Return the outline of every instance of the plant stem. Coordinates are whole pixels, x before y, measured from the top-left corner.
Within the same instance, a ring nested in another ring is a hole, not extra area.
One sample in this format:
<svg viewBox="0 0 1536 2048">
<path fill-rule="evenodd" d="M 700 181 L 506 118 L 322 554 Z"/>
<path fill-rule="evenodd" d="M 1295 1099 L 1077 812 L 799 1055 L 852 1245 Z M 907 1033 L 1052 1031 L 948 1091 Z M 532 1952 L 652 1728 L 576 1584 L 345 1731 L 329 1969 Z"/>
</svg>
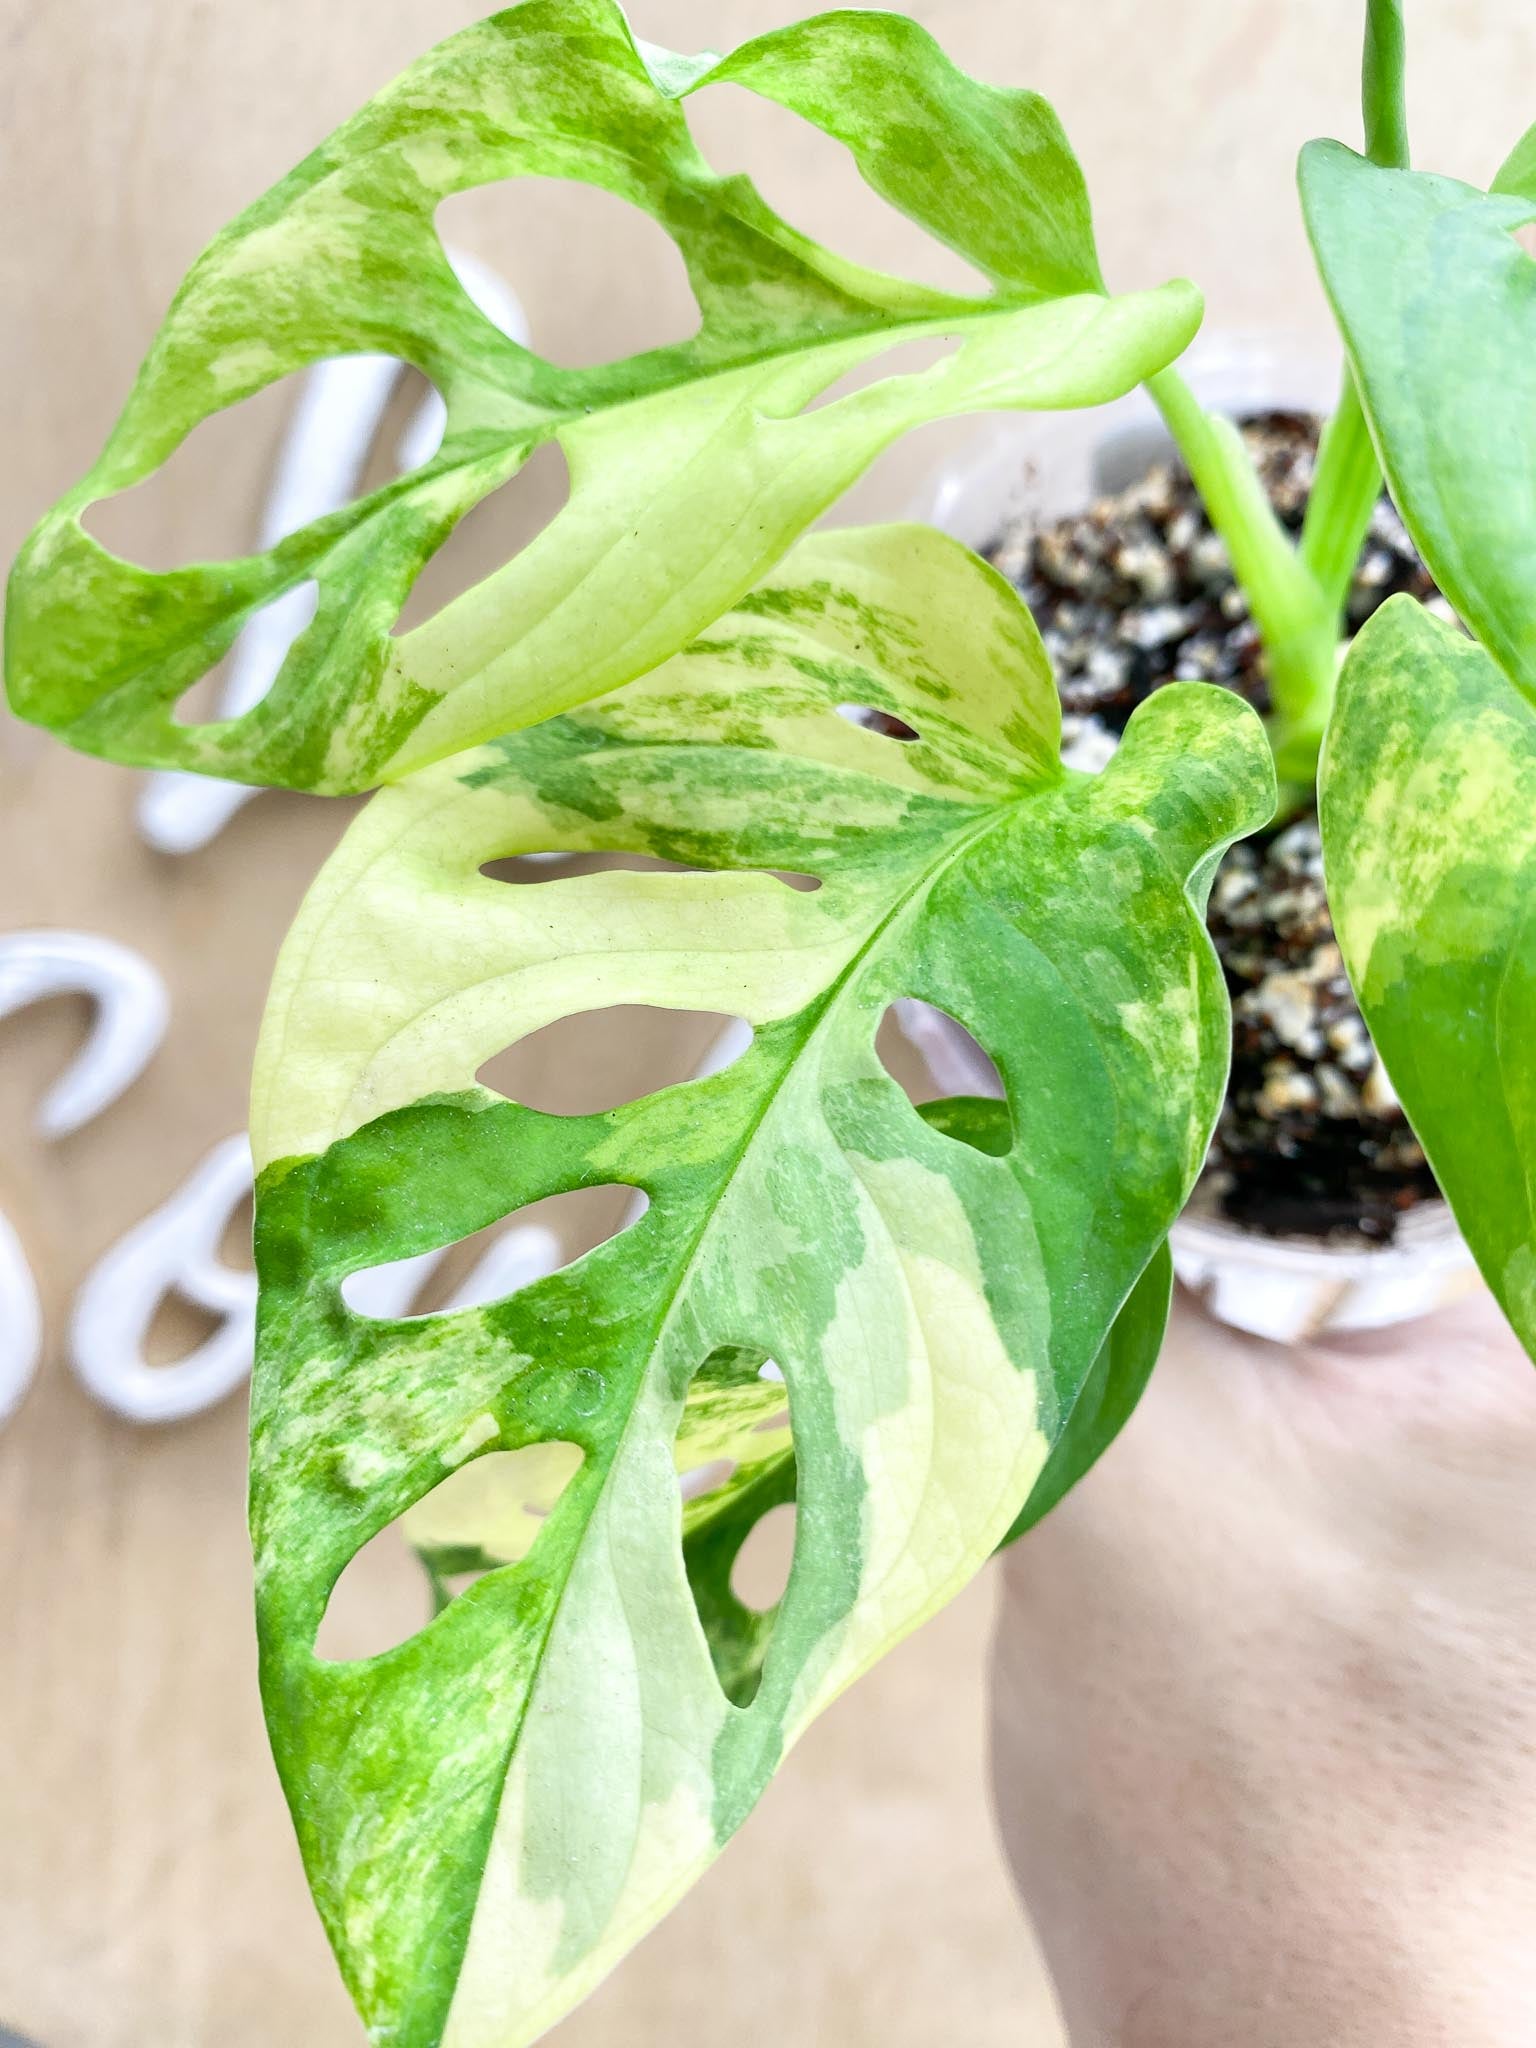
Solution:
<svg viewBox="0 0 1536 2048">
<path fill-rule="evenodd" d="M 1148 387 L 1182 455 L 1214 527 L 1227 546 L 1236 578 L 1247 599 L 1265 647 L 1272 707 L 1268 731 L 1291 809 L 1308 800 L 1315 777 L 1317 755 L 1332 699 L 1338 659 L 1339 607 L 1326 593 L 1275 514 L 1237 429 L 1227 420 L 1207 413 L 1177 371 L 1169 368 L 1148 380 Z"/>
<path fill-rule="evenodd" d="M 1323 432 L 1301 540 L 1301 560 L 1311 572 L 1332 611 L 1342 613 L 1383 480 L 1352 371 L 1346 363 L 1339 405 Z"/>
<path fill-rule="evenodd" d="M 1367 156 L 1379 166 L 1409 168 L 1410 158 L 1405 99 L 1405 30 L 1402 0 L 1368 0 L 1367 23 L 1362 66 L 1362 106 Z"/>
</svg>

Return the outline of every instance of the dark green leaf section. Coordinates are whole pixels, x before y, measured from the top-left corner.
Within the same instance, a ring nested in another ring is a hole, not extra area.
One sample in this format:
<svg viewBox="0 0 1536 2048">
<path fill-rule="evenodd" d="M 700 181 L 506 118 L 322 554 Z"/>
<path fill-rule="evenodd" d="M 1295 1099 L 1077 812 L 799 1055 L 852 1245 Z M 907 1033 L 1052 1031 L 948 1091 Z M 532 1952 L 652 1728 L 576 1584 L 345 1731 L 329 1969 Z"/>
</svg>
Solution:
<svg viewBox="0 0 1536 2048">
<path fill-rule="evenodd" d="M 1345 959 L 1367 1022 L 1415 1130 L 1486 1278 L 1528 1351 L 1536 1355 L 1536 906 L 1536 713 L 1480 648 L 1406 599 L 1394 599 L 1363 629 L 1345 666 L 1324 762 L 1321 808 L 1330 901 Z"/>
<path fill-rule="evenodd" d="M 1156 1251 L 1119 1312 L 1089 1372 L 1040 1477 L 1004 1542 L 1011 1543 L 1037 1524 L 1088 1473 L 1124 1428 L 1143 1394 L 1162 1347 L 1171 1303 L 1173 1280 L 1172 1259 L 1166 1241 Z"/>
<path fill-rule="evenodd" d="M 216 238 L 183 282 L 99 461 L 37 526 L 13 569 L 7 615 L 7 679 L 13 707 L 91 753 L 325 791 L 356 790 L 601 694 L 664 660 L 740 597 L 888 442 L 924 420 L 991 407 L 1083 405 L 1115 397 L 1182 351 L 1199 320 L 1199 297 L 1186 285 L 1115 301 L 1102 296 L 1083 181 L 1054 117 L 1036 95 L 972 82 L 913 23 L 875 13 L 839 12 L 751 44 L 717 66 L 637 49 L 617 0 L 527 0 L 441 43 Z M 147 478 L 206 417 L 319 360 L 367 351 L 394 354 L 432 378 L 448 406 L 445 439 L 432 461 L 254 556 L 156 574 L 110 555 L 80 523 L 86 508 Z M 661 225 L 682 251 L 701 316 L 690 340 L 587 370 L 563 370 L 512 343 L 473 305 L 449 266 L 434 223 L 439 204 L 464 189 L 529 174 L 583 181 L 612 192 Z M 715 176 L 694 146 L 678 96 L 725 78 L 770 96 L 846 143 L 875 189 L 975 263 L 994 288 L 971 298 L 938 292 L 849 264 L 780 221 L 742 176 Z M 514 561 L 410 634 L 391 633 L 416 574 L 465 514 L 549 440 L 561 444 L 573 482 L 568 506 Z M 177 700 L 225 653 L 254 611 L 312 579 L 319 604 L 265 700 L 235 719 L 177 723 Z M 905 338 L 953 336 L 959 347 L 939 366 L 812 406 L 846 372 Z"/>
<path fill-rule="evenodd" d="M 1536 190 L 1489 195 L 1449 178 L 1376 167 L 1335 142 L 1318 142 L 1302 153 L 1301 190 L 1309 230 L 1394 500 L 1441 590 L 1517 687 L 1536 701 L 1536 294 L 1536 265 L 1515 240 L 1515 231 L 1536 219 Z"/>
<path fill-rule="evenodd" d="M 1058 1492 L 1109 1438 L 1156 1346 L 1157 1284 L 1144 1276 L 1200 1167 L 1220 1098 L 1230 1036 L 1224 987 L 1195 905 L 1213 850 L 1270 814 L 1273 774 L 1259 722 L 1228 693 L 1171 685 L 1142 706 L 1103 776 L 1065 774 L 1056 753 L 1057 699 L 1040 639 L 1009 586 L 963 550 L 922 529 L 818 536 L 682 655 L 608 700 L 408 779 L 368 805 L 315 889 L 285 950 L 265 1030 L 254 1105 L 262 1314 L 253 1414 L 253 1509 L 264 1687 L 275 1749 L 320 1908 L 374 2038 L 400 2048 L 517 2048 L 554 2022 L 679 1895 L 751 1809 L 784 1752 L 825 1703 L 963 1585 L 1012 1526 L 1045 1467 Z M 751 1047 L 722 1073 L 589 1117 L 549 1117 L 473 1085 L 489 1054 L 559 1017 L 627 1002 L 733 1012 L 754 1027 Z M 353 1315 L 340 1294 L 346 1275 L 457 1240 L 557 1191 L 618 1183 L 645 1191 L 645 1216 L 568 1268 L 488 1307 L 393 1324 Z M 430 1497 L 461 1550 L 502 1558 L 409 1643 L 363 1664 L 322 1664 L 312 1646 L 332 1585 L 364 1542 Z M 1007 1087 L 1010 1138 L 981 1150 L 915 1112 L 874 1051 L 880 1017 L 903 995 L 933 1002 L 976 1032 Z M 581 1459 L 526 1549 L 444 1516 L 441 1499 L 491 1452 L 569 1444 Z M 798 1526 L 788 1588 L 769 1618 L 744 1611 L 729 1584 L 741 1543 L 793 1484 Z M 510 855 L 561 849 L 657 854 L 690 872 L 606 871 L 511 887 L 481 872 Z M 884 708 L 918 733 L 905 745 L 837 715 L 847 703 Z M 726 1457 L 730 1483 L 684 1506 L 676 1473 Z"/>
</svg>

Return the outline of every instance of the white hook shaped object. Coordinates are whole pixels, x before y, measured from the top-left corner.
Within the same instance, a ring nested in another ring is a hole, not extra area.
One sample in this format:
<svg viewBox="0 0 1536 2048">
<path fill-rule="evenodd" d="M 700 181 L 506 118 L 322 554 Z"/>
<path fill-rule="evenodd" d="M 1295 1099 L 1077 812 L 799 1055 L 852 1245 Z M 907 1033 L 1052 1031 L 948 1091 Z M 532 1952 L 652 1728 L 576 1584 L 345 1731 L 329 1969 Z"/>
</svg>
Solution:
<svg viewBox="0 0 1536 2048">
<path fill-rule="evenodd" d="M 42 1333 L 40 1308 L 32 1272 L 18 1238 L 5 1216 L 0 1213 L 0 1426 L 15 1412 L 35 1376 L 40 1358 Z"/>
<path fill-rule="evenodd" d="M 137 952 L 100 935 L 64 930 L 27 930 L 0 936 L 0 1019 L 37 1001 L 61 994 L 84 994 L 94 999 L 96 1013 L 88 1043 L 42 1100 L 35 1120 L 38 1131 L 51 1140 L 70 1134 L 97 1116 L 140 1075 L 164 1038 L 169 1016 L 169 1002 L 161 977 Z"/>
<path fill-rule="evenodd" d="M 403 367 L 398 357 L 378 354 L 358 354 L 321 361 L 306 373 L 281 448 L 259 527 L 258 550 L 268 550 L 293 532 L 346 506 L 351 500 Z M 141 836 L 159 852 L 184 855 L 209 844 L 259 788 L 181 771 L 156 771 L 148 776 L 137 807 Z M 289 590 L 251 616 L 234 643 L 219 704 L 219 717 L 232 719 L 252 709 L 269 691 L 293 642 L 313 618 L 317 592 L 312 581 Z M 465 252 L 448 249 L 446 255 L 468 298 L 490 322 L 522 347 L 528 344 L 527 320 L 517 296 L 495 272 Z M 429 463 L 441 442 L 448 413 L 439 392 L 430 388 L 401 435 L 394 453 L 402 474 Z"/>
<path fill-rule="evenodd" d="M 249 1376 L 254 1344 L 256 1281 L 251 1271 L 226 1265 L 218 1249 L 233 1214 L 252 1188 L 249 1144 L 243 1135 L 226 1139 L 209 1153 L 172 1197 L 115 1244 L 92 1269 L 77 1294 L 69 1332 L 69 1361 L 88 1393 L 113 1412 L 136 1423 L 169 1423 L 204 1411 L 236 1389 Z M 220 1326 L 187 1356 L 173 1364 L 152 1367 L 145 1358 L 145 1341 L 159 1303 L 173 1291 L 220 1319 Z"/>
</svg>

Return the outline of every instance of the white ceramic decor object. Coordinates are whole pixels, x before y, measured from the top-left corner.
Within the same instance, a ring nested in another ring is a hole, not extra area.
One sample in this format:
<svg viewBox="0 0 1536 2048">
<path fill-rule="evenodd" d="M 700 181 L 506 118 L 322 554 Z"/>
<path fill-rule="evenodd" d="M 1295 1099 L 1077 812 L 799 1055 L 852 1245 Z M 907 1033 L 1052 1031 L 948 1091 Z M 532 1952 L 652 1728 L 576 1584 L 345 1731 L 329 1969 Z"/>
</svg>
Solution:
<svg viewBox="0 0 1536 2048">
<path fill-rule="evenodd" d="M 901 1033 L 921 1057 L 940 1096 L 975 1096 L 1001 1100 L 1002 1091 L 992 1062 L 981 1055 L 970 1035 L 959 1031 L 945 1014 L 920 999 L 899 998 L 893 1006 Z"/>
<path fill-rule="evenodd" d="M 163 1040 L 169 1016 L 168 998 L 161 977 L 139 954 L 111 939 L 75 930 L 24 930 L 0 936 L 0 1019 L 36 1002 L 62 994 L 84 994 L 94 1002 L 95 1014 L 87 1044 L 43 1099 L 36 1115 L 36 1128 L 45 1138 L 56 1139 L 73 1133 L 102 1112 L 139 1076 Z"/>
<path fill-rule="evenodd" d="M 14 1413 L 35 1377 L 40 1358 L 42 1333 L 40 1306 L 31 1270 L 19 1240 L 5 1216 L 0 1213 L 0 1426 Z"/>
<path fill-rule="evenodd" d="M 258 548 L 268 550 L 290 533 L 349 504 L 404 365 L 393 355 L 358 354 L 318 362 L 303 378 L 259 527 Z M 153 771 L 139 795 L 138 818 L 141 836 L 158 851 L 180 855 L 206 846 L 260 789 L 252 786 L 180 771 Z M 234 718 L 251 709 L 270 689 L 294 640 L 314 616 L 316 586 L 308 581 L 283 594 L 251 617 L 232 646 L 218 708 L 220 718 Z M 502 279 L 476 258 L 450 248 L 447 258 L 473 304 L 518 345 L 528 345 L 528 326 L 519 300 Z M 400 437 L 394 456 L 401 474 L 425 465 L 437 453 L 446 423 L 446 406 L 436 389 L 429 389 Z"/>
<path fill-rule="evenodd" d="M 210 1407 L 246 1381 L 252 1362 L 256 1299 L 255 1274 L 221 1260 L 218 1249 L 235 1212 L 252 1188 L 249 1144 L 242 1134 L 217 1144 L 170 1199 L 119 1240 L 92 1269 L 77 1294 L 69 1331 L 69 1355 L 74 1370 L 89 1393 L 112 1412 L 137 1423 L 178 1421 Z M 173 1291 L 219 1319 L 219 1326 L 187 1356 L 171 1365 L 152 1366 L 145 1357 L 145 1341 L 160 1303 Z"/>
<path fill-rule="evenodd" d="M 92 999 L 96 1010 L 86 1045 L 42 1100 L 35 1125 L 44 1138 L 57 1139 L 73 1133 L 108 1107 L 141 1073 L 163 1040 L 168 1018 L 168 999 L 159 975 L 141 956 L 112 940 L 83 932 L 39 929 L 0 936 L 0 1019 L 33 1003 L 61 994 L 84 994 Z M 0 1425 L 14 1413 L 36 1374 L 41 1355 L 42 1321 L 36 1286 L 23 1247 L 8 1220 L 0 1214 Z"/>
<path fill-rule="evenodd" d="M 447 1306 L 454 1310 L 483 1306 L 505 1298 L 559 1269 L 565 1256 L 559 1237 L 550 1229 L 539 1224 L 511 1225 L 491 1244 L 461 1285 L 451 1293 Z"/>
<path fill-rule="evenodd" d="M 1379 1328 L 1425 1315 L 1481 1285 L 1474 1261 L 1445 1204 L 1436 1202 L 1406 1217 L 1393 1246 L 1373 1248 L 1263 1235 L 1190 1211 L 1175 1225 L 1169 1239 L 1175 1270 L 1217 1318 L 1233 1327 L 1286 1344 L 1328 1332 Z M 1094 412 L 990 417 L 935 478 L 913 514 L 983 551 L 1010 525 L 1063 518 L 1133 482 L 1173 445 L 1151 399 L 1141 390 Z M 1303 338 L 1237 335 L 1199 339 L 1179 367 L 1206 408 L 1235 417 L 1275 409 L 1327 414 L 1335 404 L 1342 369 Z M 936 1087 L 944 1093 L 997 1094 L 996 1080 L 961 1034 L 925 1005 L 897 1004 L 901 1029 L 925 1059 Z M 1093 773 L 1104 758 L 1068 749 L 1069 764 Z"/>
</svg>

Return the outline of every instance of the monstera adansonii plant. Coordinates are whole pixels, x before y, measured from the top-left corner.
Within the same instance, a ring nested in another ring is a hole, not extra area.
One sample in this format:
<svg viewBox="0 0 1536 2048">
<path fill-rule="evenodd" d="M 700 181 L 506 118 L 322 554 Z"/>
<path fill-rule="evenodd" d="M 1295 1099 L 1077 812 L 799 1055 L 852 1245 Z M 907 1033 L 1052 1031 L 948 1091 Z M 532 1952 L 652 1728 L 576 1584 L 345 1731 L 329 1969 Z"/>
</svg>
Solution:
<svg viewBox="0 0 1536 2048">
<path fill-rule="evenodd" d="M 614 0 L 525 0 L 432 51 L 215 239 L 187 276 L 97 466 L 42 520 L 15 568 L 6 624 L 14 706 L 90 752 L 327 793 L 378 789 L 314 887 L 280 961 L 254 1084 L 261 1323 L 254 1397 L 252 1502 L 263 1691 L 276 1755 L 321 1913 L 373 2040 L 397 2048 L 519 2048 L 556 2021 L 679 1896 L 739 1824 L 808 1720 L 1065 1492 L 1125 1421 L 1158 1352 L 1170 1294 L 1165 1238 L 1199 1167 L 1223 1091 L 1230 1020 L 1200 911 L 1220 851 L 1288 802 L 1319 799 L 1331 898 L 1361 1007 L 1466 1236 L 1525 1343 L 1536 1343 L 1535 575 L 1536 270 L 1516 239 L 1536 218 L 1536 142 L 1521 142 L 1487 191 L 1409 169 L 1399 0 L 1368 0 L 1364 157 L 1325 142 L 1303 156 L 1302 205 L 1349 360 L 1300 542 L 1280 530 L 1231 426 L 1202 414 L 1173 368 L 1201 317 L 1190 285 L 1112 296 L 1101 277 L 1083 179 L 1053 112 L 1036 94 L 977 83 L 901 16 L 837 12 L 695 59 L 636 41 Z M 920 527 L 806 533 L 880 451 L 912 426 L 964 412 L 1096 405 L 1148 383 L 1227 544 L 1266 647 L 1272 718 L 1198 684 L 1157 690 L 1097 778 L 1064 769 L 1047 654 L 1014 591 L 968 552 Z M 106 551 L 83 517 L 154 471 L 203 418 L 313 363 L 360 351 L 414 363 L 446 400 L 447 432 L 429 461 L 250 557 L 153 573 Z M 589 369 L 559 368 L 511 340 L 476 307 L 442 251 L 435 213 L 456 192 L 524 174 L 595 183 L 658 221 L 682 251 L 701 316 L 692 339 Z M 869 186 L 977 272 L 972 295 L 871 272 L 806 238 L 694 146 L 685 102 L 720 82 L 766 96 L 846 147 Z M 598 1114 L 553 1115 L 480 1084 L 488 1059 L 546 1026 L 624 1004 L 739 1019 L 731 1063 Z M 485 1305 L 411 1317 L 370 1313 L 355 1278 L 455 1243 L 555 1195 L 619 1189 L 624 1227 L 572 1263 Z M 566 456 L 570 501 L 522 553 L 420 626 L 394 630 L 415 577 L 461 518 L 550 441 Z M 428 1563 L 439 1611 L 384 1654 L 337 1662 L 315 1648 L 336 1582 L 371 1538 L 399 1523 Z M 925 1000 L 967 1028 L 996 1063 L 1006 1098 L 913 1105 L 875 1047 L 888 1008 Z M 1394 599 L 1339 664 L 1341 604 L 1382 477 L 1459 625 Z M 238 716 L 197 724 L 177 709 L 257 610 L 310 583 L 316 608 L 268 696 Z M 735 1567 L 762 1518 L 796 1504 L 788 1584 L 766 1612 L 743 1601 Z M 858 384 L 888 350 L 921 337 L 948 348 L 930 368 Z"/>
</svg>

